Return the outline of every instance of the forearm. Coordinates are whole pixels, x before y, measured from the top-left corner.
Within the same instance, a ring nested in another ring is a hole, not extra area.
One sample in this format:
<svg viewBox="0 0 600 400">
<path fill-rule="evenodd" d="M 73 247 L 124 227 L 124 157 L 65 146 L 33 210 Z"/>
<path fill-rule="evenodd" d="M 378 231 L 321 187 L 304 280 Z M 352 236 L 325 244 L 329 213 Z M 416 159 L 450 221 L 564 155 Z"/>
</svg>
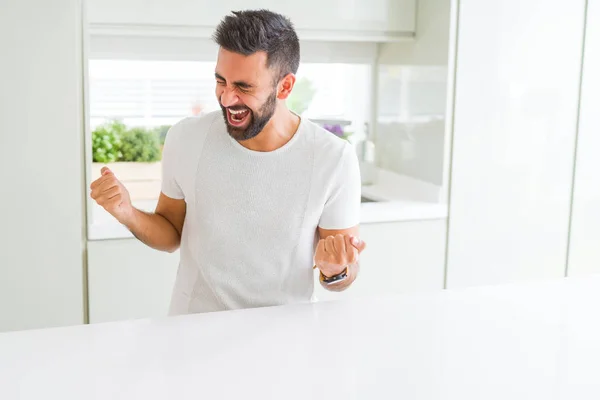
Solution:
<svg viewBox="0 0 600 400">
<path fill-rule="evenodd" d="M 181 241 L 181 235 L 171 222 L 161 215 L 154 213 L 148 213 L 134 208 L 130 216 L 122 223 L 131 231 L 134 236 L 148 246 L 161 251 L 172 252 L 178 249 Z"/>
<path fill-rule="evenodd" d="M 321 286 L 327 290 L 335 292 L 340 292 L 345 290 L 350 287 L 355 280 L 358 274 L 359 270 L 359 262 L 351 264 L 348 268 L 348 278 L 338 282 L 332 284 L 328 284 L 324 283 L 319 273 L 320 278 L 319 279 Z"/>
</svg>

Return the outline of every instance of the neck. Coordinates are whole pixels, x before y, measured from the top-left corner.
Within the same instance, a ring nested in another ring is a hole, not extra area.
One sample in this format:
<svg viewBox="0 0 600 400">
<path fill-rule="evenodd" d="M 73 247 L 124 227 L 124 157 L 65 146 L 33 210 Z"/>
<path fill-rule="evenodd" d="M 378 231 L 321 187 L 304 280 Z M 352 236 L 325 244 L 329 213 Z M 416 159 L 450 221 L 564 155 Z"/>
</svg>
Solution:
<svg viewBox="0 0 600 400">
<path fill-rule="evenodd" d="M 239 143 L 250 150 L 262 152 L 270 152 L 282 147 L 293 137 L 297 130 L 300 123 L 300 118 L 295 114 L 288 110 L 284 103 L 279 103 L 273 116 L 261 132 L 254 138 L 240 142 Z"/>
</svg>

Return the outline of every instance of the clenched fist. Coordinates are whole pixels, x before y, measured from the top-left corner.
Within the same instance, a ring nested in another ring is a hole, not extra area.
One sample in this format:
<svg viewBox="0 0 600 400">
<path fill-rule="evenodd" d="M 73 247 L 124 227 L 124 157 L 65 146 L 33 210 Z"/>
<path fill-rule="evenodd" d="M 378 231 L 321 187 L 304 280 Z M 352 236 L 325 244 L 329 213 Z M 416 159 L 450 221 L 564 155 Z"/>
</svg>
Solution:
<svg viewBox="0 0 600 400">
<path fill-rule="evenodd" d="M 345 269 L 347 265 L 353 264 L 358 261 L 358 256 L 364 249 L 366 245 L 364 242 L 353 236 L 339 234 L 337 235 L 328 237 L 319 241 L 315 255 L 315 264 L 325 276 L 332 276 L 340 274 Z"/>
<path fill-rule="evenodd" d="M 104 166 L 101 170 L 101 177 L 92 183 L 90 187 L 91 191 L 91 198 L 93 199 L 108 212 L 116 218 L 119 222 L 124 223 L 131 215 L 133 211 L 129 193 L 122 183 L 116 177 L 110 169 Z"/>
</svg>

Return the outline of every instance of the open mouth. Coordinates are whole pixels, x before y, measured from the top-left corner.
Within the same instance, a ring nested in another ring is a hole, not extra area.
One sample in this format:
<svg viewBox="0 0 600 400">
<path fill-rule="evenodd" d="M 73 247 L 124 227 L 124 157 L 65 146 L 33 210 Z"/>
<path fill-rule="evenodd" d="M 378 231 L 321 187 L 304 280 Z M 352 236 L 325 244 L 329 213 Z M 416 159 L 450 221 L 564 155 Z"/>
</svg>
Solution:
<svg viewBox="0 0 600 400">
<path fill-rule="evenodd" d="M 248 121 L 250 117 L 250 110 L 246 108 L 242 109 L 235 109 L 227 108 L 227 117 L 229 124 L 235 127 L 243 127 Z"/>
</svg>

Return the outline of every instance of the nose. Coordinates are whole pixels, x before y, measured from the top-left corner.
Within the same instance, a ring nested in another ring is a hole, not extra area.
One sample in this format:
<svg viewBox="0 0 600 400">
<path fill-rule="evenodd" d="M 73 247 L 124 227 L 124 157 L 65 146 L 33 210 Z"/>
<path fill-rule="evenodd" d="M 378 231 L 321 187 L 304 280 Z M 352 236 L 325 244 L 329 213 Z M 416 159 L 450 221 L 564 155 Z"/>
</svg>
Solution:
<svg viewBox="0 0 600 400">
<path fill-rule="evenodd" d="M 228 88 L 224 88 L 220 95 L 220 101 L 222 106 L 225 107 L 229 107 L 235 105 L 239 100 L 238 96 L 236 95 L 234 91 Z"/>
</svg>

